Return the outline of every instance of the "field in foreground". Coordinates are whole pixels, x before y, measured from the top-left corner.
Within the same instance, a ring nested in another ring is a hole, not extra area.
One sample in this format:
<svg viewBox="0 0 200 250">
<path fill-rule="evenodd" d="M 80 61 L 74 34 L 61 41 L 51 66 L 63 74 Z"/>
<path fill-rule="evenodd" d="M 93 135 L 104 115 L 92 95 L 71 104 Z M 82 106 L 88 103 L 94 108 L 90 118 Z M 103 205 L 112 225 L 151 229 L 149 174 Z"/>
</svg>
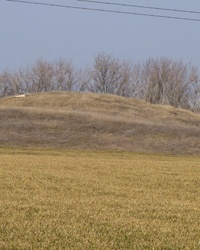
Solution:
<svg viewBox="0 0 200 250">
<path fill-rule="evenodd" d="M 33 249 L 41 250 L 46 249 L 105 249 L 200 249 L 200 230 L 199 226 L 200 216 L 200 157 L 172 156 L 162 156 L 139 154 L 106 152 L 39 150 L 32 150 L 6 149 L 0 148 L 0 188 L 1 192 L 0 201 L 0 250 L 18 249 L 22 250 Z"/>
</svg>

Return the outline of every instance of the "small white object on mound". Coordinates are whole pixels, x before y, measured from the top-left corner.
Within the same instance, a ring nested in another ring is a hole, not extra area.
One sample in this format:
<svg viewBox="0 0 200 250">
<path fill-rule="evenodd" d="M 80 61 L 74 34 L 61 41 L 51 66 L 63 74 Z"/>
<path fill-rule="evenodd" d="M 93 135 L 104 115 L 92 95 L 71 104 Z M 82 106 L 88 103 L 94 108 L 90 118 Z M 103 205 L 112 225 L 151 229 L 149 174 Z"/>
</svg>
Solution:
<svg viewBox="0 0 200 250">
<path fill-rule="evenodd" d="M 17 98 L 21 98 L 25 97 L 25 94 L 19 94 L 21 95 L 16 95 L 13 97 Z"/>
</svg>

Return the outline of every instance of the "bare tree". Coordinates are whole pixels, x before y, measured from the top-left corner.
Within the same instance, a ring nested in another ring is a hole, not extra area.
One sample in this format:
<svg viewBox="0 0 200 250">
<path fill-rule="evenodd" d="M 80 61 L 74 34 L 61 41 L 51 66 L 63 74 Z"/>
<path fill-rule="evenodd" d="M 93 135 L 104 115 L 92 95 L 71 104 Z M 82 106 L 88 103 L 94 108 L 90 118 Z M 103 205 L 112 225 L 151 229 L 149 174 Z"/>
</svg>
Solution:
<svg viewBox="0 0 200 250">
<path fill-rule="evenodd" d="M 126 90 L 127 94 L 124 96 L 134 98 L 143 99 L 144 95 L 144 87 L 141 81 L 141 65 L 139 64 L 133 64 L 130 71 L 131 72 L 129 82 L 127 85 Z"/>
<path fill-rule="evenodd" d="M 191 73 L 190 75 L 190 79 L 189 92 L 188 99 L 189 109 L 193 111 L 194 112 L 200 112 L 200 81 L 199 72 L 197 67 L 192 67 Z"/>
<path fill-rule="evenodd" d="M 16 73 L 12 73 L 6 70 L 0 76 L 0 96 L 7 96 L 17 94 L 22 92 L 23 90 L 22 85 L 20 83 L 20 79 L 18 74 Z"/>
<path fill-rule="evenodd" d="M 78 82 L 78 75 L 73 66 L 71 61 L 69 61 L 69 62 L 62 59 L 60 59 L 53 64 L 54 70 L 54 87 L 56 90 L 63 91 L 75 91 L 79 88 L 76 86 Z"/>
<path fill-rule="evenodd" d="M 26 73 L 28 73 L 27 75 L 29 82 L 29 87 L 31 87 L 31 92 L 43 92 L 50 91 L 54 89 L 53 84 L 53 80 L 54 72 L 52 64 L 47 62 L 42 59 L 39 59 L 33 67 Z"/>
<path fill-rule="evenodd" d="M 4 72 L 0 75 L 0 93 L 1 97 L 8 95 L 12 93 L 11 87 L 8 75 L 9 73 L 6 71 Z"/>
<path fill-rule="evenodd" d="M 79 87 L 78 92 L 90 92 L 95 93 L 96 91 L 94 87 L 93 88 L 92 77 L 92 70 L 88 68 L 87 68 L 83 70 L 81 70 L 79 71 L 78 78 L 78 85 Z"/>
<path fill-rule="evenodd" d="M 92 70 L 88 71 L 89 75 L 88 79 L 89 83 L 88 84 L 88 90 L 93 92 L 102 93 L 106 93 L 119 95 L 126 96 L 127 94 L 127 87 L 129 83 L 131 74 L 131 67 L 130 63 L 126 62 L 121 62 L 117 59 L 111 55 L 99 54 L 95 59 L 94 66 Z"/>
<path fill-rule="evenodd" d="M 23 86 L 24 92 L 26 92 L 30 93 L 35 92 L 33 86 L 35 83 L 34 78 L 32 73 L 32 69 L 28 68 L 29 67 L 24 68 L 20 67 L 18 72 L 18 76 L 21 86 Z"/>
<path fill-rule="evenodd" d="M 162 58 L 159 60 L 150 59 L 146 61 L 147 62 L 143 65 L 142 74 L 142 81 L 144 88 L 144 96 L 145 100 L 151 103 L 155 103 L 164 104 L 168 103 L 168 92 L 171 87 L 174 87 L 174 84 L 172 82 L 172 69 L 171 65 L 172 61 L 168 59 Z"/>
<path fill-rule="evenodd" d="M 189 65 L 185 64 L 181 61 L 173 61 L 167 58 L 162 58 L 156 60 L 150 59 L 143 65 L 142 76 L 142 83 L 144 87 L 144 96 L 145 100 L 151 103 L 163 104 L 167 104 L 176 107 L 189 108 L 189 94 L 191 90 L 190 86 L 193 81 L 192 80 L 193 70 Z"/>
</svg>

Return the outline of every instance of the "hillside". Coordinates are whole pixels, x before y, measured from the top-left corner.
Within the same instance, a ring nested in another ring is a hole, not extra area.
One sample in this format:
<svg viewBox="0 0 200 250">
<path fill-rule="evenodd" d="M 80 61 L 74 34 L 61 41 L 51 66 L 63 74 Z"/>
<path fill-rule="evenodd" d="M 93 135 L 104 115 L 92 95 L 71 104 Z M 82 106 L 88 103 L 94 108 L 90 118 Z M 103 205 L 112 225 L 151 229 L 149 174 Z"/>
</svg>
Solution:
<svg viewBox="0 0 200 250">
<path fill-rule="evenodd" d="M 56 92 L 54 93 L 44 93 L 27 95 L 25 98 L 20 98 L 8 97 L 0 99 L 0 145 L 4 147 L 6 146 L 33 147 L 57 147 L 75 149 L 84 149 L 105 150 L 103 149 L 125 150 L 135 152 L 180 154 L 200 154 L 200 115 L 166 106 L 153 105 L 137 100 L 109 95 L 102 95 L 86 93 L 76 93 Z"/>
</svg>

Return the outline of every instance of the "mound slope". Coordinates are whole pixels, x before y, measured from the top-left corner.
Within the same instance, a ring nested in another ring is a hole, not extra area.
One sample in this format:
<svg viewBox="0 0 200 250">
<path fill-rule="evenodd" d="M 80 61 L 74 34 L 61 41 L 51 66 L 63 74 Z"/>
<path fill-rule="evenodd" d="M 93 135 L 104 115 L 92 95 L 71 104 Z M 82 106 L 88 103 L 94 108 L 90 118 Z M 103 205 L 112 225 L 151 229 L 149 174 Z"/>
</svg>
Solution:
<svg viewBox="0 0 200 250">
<path fill-rule="evenodd" d="M 20 98 L 8 97 L 0 99 L 0 146 L 38 147 L 57 147 L 73 149 L 93 149 L 97 150 L 101 149 L 124 150 L 136 152 L 183 154 L 200 154 L 200 116 L 191 112 L 177 109 L 167 106 L 151 105 L 142 101 L 109 95 L 102 95 L 87 93 L 76 93 L 57 92 L 53 93 L 44 93 L 27 95 L 25 98 Z"/>
</svg>

